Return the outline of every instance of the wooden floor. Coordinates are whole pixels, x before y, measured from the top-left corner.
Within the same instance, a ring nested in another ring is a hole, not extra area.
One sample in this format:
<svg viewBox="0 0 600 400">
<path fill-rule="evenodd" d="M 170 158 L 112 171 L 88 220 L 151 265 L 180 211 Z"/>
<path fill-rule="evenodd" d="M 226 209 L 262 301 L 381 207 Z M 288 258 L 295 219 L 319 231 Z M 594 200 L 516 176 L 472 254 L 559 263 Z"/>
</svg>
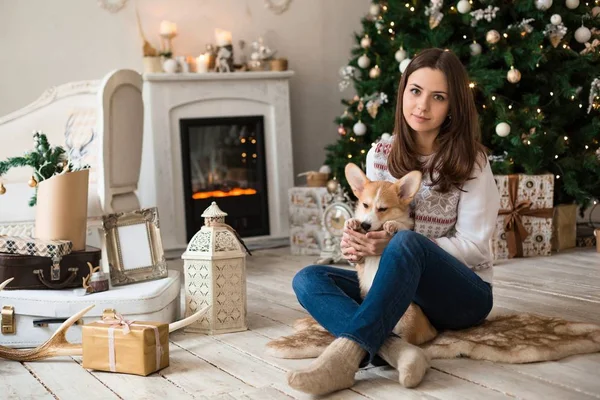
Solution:
<svg viewBox="0 0 600 400">
<path fill-rule="evenodd" d="M 171 335 L 171 366 L 146 378 L 126 375 L 87 371 L 81 367 L 79 357 L 57 359 L 45 362 L 23 363 L 0 361 L 1 398 L 12 399 L 173 399 L 281 399 L 310 397 L 288 388 L 285 378 L 285 371 L 306 365 L 309 360 L 282 360 L 264 356 L 264 346 L 270 339 L 291 333 L 291 324 L 295 319 L 306 315 L 295 299 L 291 289 L 291 280 L 295 272 L 313 261 L 313 257 L 290 256 L 288 248 L 257 251 L 248 260 L 248 331 L 211 337 L 194 334 L 178 333 Z M 397 373 L 389 367 L 372 367 L 359 371 L 356 386 L 328 397 L 338 399 L 483 399 L 508 398 L 541 399 L 600 399 L 600 353 L 590 355 L 576 356 L 559 361 L 527 365 L 509 365 L 463 359 L 433 361 L 433 366 L 418 389 L 406 390 L 397 383 Z M 494 313 L 508 311 L 527 311 L 582 321 L 600 323 L 600 255 L 592 249 L 579 249 L 541 258 L 520 259 L 502 263 L 495 267 Z M 170 268 L 181 268 L 180 262 L 173 261 Z"/>
</svg>

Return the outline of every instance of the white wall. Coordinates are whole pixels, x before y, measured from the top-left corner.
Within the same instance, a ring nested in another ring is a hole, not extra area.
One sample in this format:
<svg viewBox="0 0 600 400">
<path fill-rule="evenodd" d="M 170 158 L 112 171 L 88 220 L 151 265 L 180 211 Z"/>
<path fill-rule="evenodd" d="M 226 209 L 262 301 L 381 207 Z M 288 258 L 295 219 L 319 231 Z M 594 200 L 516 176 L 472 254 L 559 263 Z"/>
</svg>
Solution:
<svg viewBox="0 0 600 400">
<path fill-rule="evenodd" d="M 337 87 L 339 68 L 348 61 L 353 43 L 353 32 L 361 30 L 360 19 L 368 10 L 369 0 L 293 0 L 288 11 L 278 16 L 265 8 L 263 0 L 128 0 L 126 5 L 119 13 L 112 14 L 99 7 L 97 0 L 0 0 L 0 116 L 24 106 L 34 100 L 48 87 L 76 80 L 98 79 L 112 69 L 127 68 L 142 71 L 142 44 L 136 23 L 135 8 L 137 4 L 145 34 L 154 46 L 158 46 L 158 30 L 161 20 L 169 20 L 177 23 L 179 36 L 173 40 L 175 53 L 195 56 L 204 51 L 206 43 L 214 43 L 214 28 L 222 28 L 232 32 L 237 49 L 237 40 L 245 40 L 247 45 L 260 36 L 264 37 L 267 44 L 278 51 L 278 55 L 287 57 L 296 74 L 291 83 L 292 129 L 295 173 L 319 168 L 324 160 L 324 146 L 336 140 L 337 134 L 333 119 L 343 111 L 340 98 L 353 96 L 350 89 L 341 94 Z"/>
</svg>

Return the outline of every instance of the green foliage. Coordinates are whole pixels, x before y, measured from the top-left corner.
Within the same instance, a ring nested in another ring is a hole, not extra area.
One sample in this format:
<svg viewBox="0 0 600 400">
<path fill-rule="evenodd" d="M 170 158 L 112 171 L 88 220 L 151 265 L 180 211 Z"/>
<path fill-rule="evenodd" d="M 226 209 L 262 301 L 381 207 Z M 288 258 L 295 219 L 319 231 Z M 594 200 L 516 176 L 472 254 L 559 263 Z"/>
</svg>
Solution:
<svg viewBox="0 0 600 400">
<path fill-rule="evenodd" d="M 347 111 L 335 121 L 344 134 L 326 148 L 326 164 L 331 167 L 335 177 L 347 187 L 343 171 L 347 162 L 351 161 L 363 167 L 368 149 L 385 133 L 393 133 L 397 86 L 401 75 L 395 54 L 402 46 L 410 58 L 424 48 L 437 47 L 452 50 L 463 62 L 474 85 L 473 91 L 479 112 L 484 146 L 491 150 L 493 171 L 498 174 L 519 173 L 537 174 L 550 173 L 555 174 L 555 204 L 577 202 L 585 208 L 593 199 L 600 198 L 600 168 L 598 152 L 600 136 L 600 107 L 587 112 L 592 81 L 600 75 L 600 48 L 583 55 L 584 45 L 574 40 L 574 31 L 583 24 L 589 29 L 600 28 L 600 18 L 590 19 L 591 8 L 599 4 L 582 2 L 575 10 L 568 9 L 564 3 L 555 1 L 548 11 L 537 10 L 534 0 L 526 0 L 515 2 L 472 0 L 471 12 L 497 6 L 496 18 L 480 20 L 474 25 L 472 13 L 457 13 L 455 0 L 444 4 L 440 10 L 444 15 L 440 24 L 432 29 L 424 10 L 431 5 L 430 1 L 373 1 L 382 8 L 378 16 L 368 15 L 362 19 L 362 31 L 355 34 L 356 45 L 352 50 L 348 65 L 356 68 L 355 76 L 350 79 L 356 93 L 355 99 L 343 101 Z M 555 13 L 560 15 L 568 31 L 557 47 L 553 46 L 544 31 Z M 375 117 L 369 114 L 366 98 L 379 93 L 386 93 L 388 102 L 381 104 Z M 499 122 L 507 122 L 512 129 L 508 137 L 499 137 L 494 130 Z M 517 83 L 508 82 L 507 73 L 512 67 L 521 71 L 521 80 Z M 360 120 L 368 127 L 365 136 L 356 136 L 351 129 Z M 494 44 L 486 43 L 486 35 L 491 29 L 500 32 L 500 40 Z M 369 68 L 358 68 L 357 60 L 365 54 L 370 60 Z M 481 45 L 482 54 L 472 56 L 470 46 L 474 41 Z M 369 70 L 376 64 L 381 71 L 379 78 L 369 78 Z M 368 34 L 372 44 L 366 49 L 360 46 L 360 42 Z"/>
<path fill-rule="evenodd" d="M 87 168 L 90 166 L 76 167 L 70 162 L 64 149 L 59 146 L 51 147 L 45 134 L 38 132 L 34 132 L 33 136 L 34 144 L 33 150 L 26 152 L 23 156 L 11 157 L 4 161 L 0 161 L 0 177 L 5 174 L 11 169 L 17 167 L 31 167 L 33 170 L 33 177 L 38 183 L 50 178 L 55 175 Z M 37 185 L 35 191 L 28 205 L 33 207 L 37 202 Z"/>
</svg>

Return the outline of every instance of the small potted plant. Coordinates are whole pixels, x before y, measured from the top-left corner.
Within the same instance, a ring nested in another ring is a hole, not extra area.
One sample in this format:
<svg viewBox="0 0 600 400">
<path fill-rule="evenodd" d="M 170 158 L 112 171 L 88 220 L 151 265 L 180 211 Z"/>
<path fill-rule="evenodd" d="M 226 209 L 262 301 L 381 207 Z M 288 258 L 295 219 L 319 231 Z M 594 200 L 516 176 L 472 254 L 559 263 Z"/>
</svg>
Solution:
<svg viewBox="0 0 600 400">
<path fill-rule="evenodd" d="M 0 177 L 15 167 L 29 167 L 33 168 L 33 174 L 28 183 L 30 187 L 35 188 L 35 192 L 28 204 L 32 207 L 36 207 L 35 238 L 54 240 L 70 240 L 73 244 L 73 250 L 84 250 L 86 245 L 89 165 L 75 166 L 61 146 L 51 147 L 46 136 L 40 132 L 34 132 L 33 136 L 34 144 L 33 150 L 27 152 L 22 156 L 9 158 L 5 161 L 0 161 Z M 6 193 L 6 189 L 0 182 L 0 194 Z"/>
</svg>

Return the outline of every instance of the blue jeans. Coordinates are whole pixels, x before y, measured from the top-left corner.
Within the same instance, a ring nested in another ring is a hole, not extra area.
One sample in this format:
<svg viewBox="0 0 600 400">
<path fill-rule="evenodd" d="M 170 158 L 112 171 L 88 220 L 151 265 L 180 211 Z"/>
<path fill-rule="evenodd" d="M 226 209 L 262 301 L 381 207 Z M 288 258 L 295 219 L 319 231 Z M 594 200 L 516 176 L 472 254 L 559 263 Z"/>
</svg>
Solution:
<svg viewBox="0 0 600 400">
<path fill-rule="evenodd" d="M 439 330 L 457 330 L 481 324 L 492 309 L 493 299 L 491 286 L 466 266 L 426 237 L 413 231 L 399 231 L 392 239 L 384 251 L 372 287 L 365 298 L 361 300 L 357 271 L 318 265 L 308 266 L 297 273 L 293 280 L 293 288 L 300 303 L 316 321 L 336 337 L 343 337 L 353 340 L 369 353 L 368 359 L 370 363 L 412 301 L 419 305 L 434 327 Z"/>
</svg>

